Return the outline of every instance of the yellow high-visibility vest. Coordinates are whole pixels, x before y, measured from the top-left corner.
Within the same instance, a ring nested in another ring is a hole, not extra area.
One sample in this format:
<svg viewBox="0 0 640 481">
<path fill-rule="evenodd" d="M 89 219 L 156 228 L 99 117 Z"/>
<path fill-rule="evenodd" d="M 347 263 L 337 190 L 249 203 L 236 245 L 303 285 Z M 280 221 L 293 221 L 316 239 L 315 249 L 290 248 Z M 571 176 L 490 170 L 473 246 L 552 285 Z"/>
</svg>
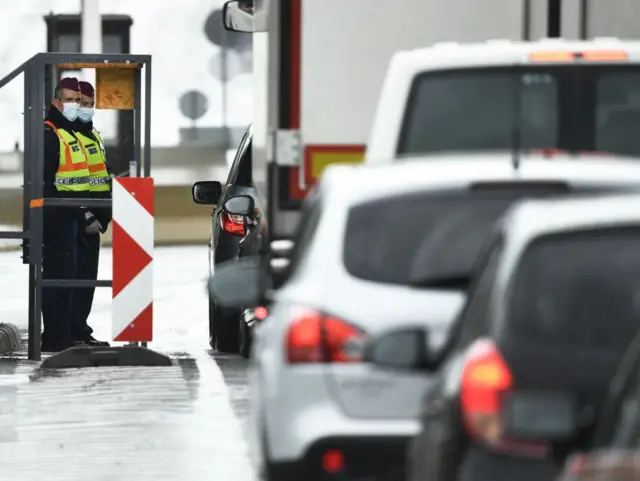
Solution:
<svg viewBox="0 0 640 481">
<path fill-rule="evenodd" d="M 55 178 L 55 186 L 58 191 L 81 192 L 85 192 L 90 190 L 90 177 L 86 154 L 83 147 L 76 137 L 66 130 L 56 127 L 51 121 L 45 121 L 45 125 L 49 126 L 59 138 L 60 145 L 59 152 L 59 164 Z"/>
<path fill-rule="evenodd" d="M 96 138 L 97 142 L 90 138 L 76 131 L 75 134 L 82 144 L 87 154 L 88 166 L 90 181 L 90 191 L 95 192 L 107 192 L 111 189 L 110 184 L 111 180 L 105 163 L 106 159 L 102 139 L 97 131 L 94 128 L 92 132 Z"/>
</svg>

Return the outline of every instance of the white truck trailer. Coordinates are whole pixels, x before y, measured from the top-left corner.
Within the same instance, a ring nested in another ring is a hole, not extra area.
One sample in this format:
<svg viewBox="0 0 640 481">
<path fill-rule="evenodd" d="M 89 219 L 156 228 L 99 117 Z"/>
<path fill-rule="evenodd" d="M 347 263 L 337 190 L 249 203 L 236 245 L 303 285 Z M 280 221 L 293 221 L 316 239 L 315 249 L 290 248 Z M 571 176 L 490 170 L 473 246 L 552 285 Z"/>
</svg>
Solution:
<svg viewBox="0 0 640 481">
<path fill-rule="evenodd" d="M 254 31 L 254 125 L 253 152 L 255 179 L 268 200 L 268 217 L 272 238 L 290 237 L 298 220 L 302 200 L 323 169 L 331 163 L 357 163 L 363 159 L 389 62 L 395 52 L 421 48 L 444 42 L 480 42 L 492 39 L 531 40 L 547 37 L 578 39 L 606 36 L 638 39 L 640 31 L 637 21 L 640 5 L 637 0 L 254 0 L 252 25 L 246 28 L 246 18 L 235 23 L 235 31 Z"/>
</svg>

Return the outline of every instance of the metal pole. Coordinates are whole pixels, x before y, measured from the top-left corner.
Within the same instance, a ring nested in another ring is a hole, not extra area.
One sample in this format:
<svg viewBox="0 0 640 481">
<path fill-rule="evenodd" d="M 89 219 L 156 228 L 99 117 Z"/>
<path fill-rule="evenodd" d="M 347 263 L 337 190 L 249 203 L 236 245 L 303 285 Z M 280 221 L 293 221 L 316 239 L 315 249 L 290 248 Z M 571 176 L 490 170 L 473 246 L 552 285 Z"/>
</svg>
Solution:
<svg viewBox="0 0 640 481">
<path fill-rule="evenodd" d="M 144 113 L 144 123 L 145 127 L 144 144 L 144 177 L 150 177 L 151 175 L 150 168 L 151 170 L 151 102 L 152 66 L 151 58 L 149 59 L 144 66 L 145 72 L 145 90 Z"/>
<path fill-rule="evenodd" d="M 589 11 L 590 5 L 589 0 L 581 0 L 580 5 L 580 10 L 579 37 L 581 40 L 585 40 L 588 38 L 589 24 Z"/>
<path fill-rule="evenodd" d="M 522 17 L 523 23 L 522 27 L 523 33 L 523 40 L 527 41 L 531 40 L 531 4 L 530 0 L 523 0 L 523 19 Z"/>
<path fill-rule="evenodd" d="M 102 23 L 100 9 L 100 0 L 81 0 L 81 49 L 82 53 L 102 53 Z M 83 69 L 82 75 L 84 80 L 89 82 L 95 85 L 95 69 L 91 68 L 89 69 Z"/>
<path fill-rule="evenodd" d="M 140 138 L 139 130 L 140 118 L 138 104 L 139 101 L 138 88 L 139 73 L 136 77 L 136 94 L 134 116 L 134 155 L 135 159 L 129 162 L 129 176 L 132 178 L 139 177 L 140 171 L 140 159 L 139 154 L 140 144 L 139 146 Z M 129 342 L 129 346 L 138 346 L 138 342 Z"/>
<path fill-rule="evenodd" d="M 151 66 L 151 59 L 145 64 L 145 89 L 144 112 L 144 123 L 145 127 L 144 142 L 144 156 L 143 160 L 144 168 L 144 177 L 150 177 L 151 161 L 151 91 L 152 75 Z M 148 346 L 147 342 L 143 342 L 141 346 L 146 348 Z M 142 112 L 139 112 L 140 116 L 142 116 Z"/>
<path fill-rule="evenodd" d="M 44 179 L 44 136 L 42 132 L 42 126 L 44 119 L 44 109 L 45 105 L 44 90 L 45 64 L 36 56 L 31 77 L 32 93 L 32 108 L 30 112 L 33 117 L 32 125 L 37 134 L 33 140 L 34 145 L 31 170 L 32 174 L 32 199 L 42 199 L 44 195 L 43 183 Z M 32 360 L 41 361 L 41 353 L 42 301 L 43 220 L 43 207 L 34 207 L 29 209 L 31 215 L 30 222 L 32 237 L 31 245 L 33 258 L 32 262 L 34 278 L 33 309 L 34 317 L 29 335 L 29 346 L 32 353 Z"/>
<path fill-rule="evenodd" d="M 33 116 L 32 111 L 34 107 L 32 100 L 32 77 L 34 68 L 30 66 L 25 69 L 24 76 L 24 105 L 23 109 L 24 133 L 23 160 L 23 230 L 29 234 L 33 232 L 30 216 L 30 204 L 32 196 L 33 183 L 32 179 L 33 145 Z M 36 327 L 35 294 L 34 281 L 36 276 L 33 261 L 33 238 L 23 240 L 23 262 L 29 262 L 28 289 L 28 359 L 34 359 L 36 355 L 32 339 L 35 335 Z"/>
<path fill-rule="evenodd" d="M 134 120 L 134 159 L 136 163 L 136 173 L 135 177 L 141 177 L 142 173 L 142 132 L 141 134 L 142 126 L 142 99 L 141 76 L 141 69 L 135 69 L 134 74 L 135 91 Z"/>
</svg>

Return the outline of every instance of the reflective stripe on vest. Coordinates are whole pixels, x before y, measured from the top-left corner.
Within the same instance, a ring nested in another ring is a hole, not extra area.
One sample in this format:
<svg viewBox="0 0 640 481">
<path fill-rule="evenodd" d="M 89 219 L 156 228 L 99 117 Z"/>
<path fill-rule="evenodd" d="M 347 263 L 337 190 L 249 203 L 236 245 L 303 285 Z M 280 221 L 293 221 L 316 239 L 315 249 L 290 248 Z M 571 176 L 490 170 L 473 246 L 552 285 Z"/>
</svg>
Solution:
<svg viewBox="0 0 640 481">
<path fill-rule="evenodd" d="M 83 146 L 87 155 L 87 159 L 90 179 L 90 190 L 93 192 L 106 192 L 110 191 L 110 177 L 105 164 L 105 156 L 100 136 L 94 128 L 93 132 L 98 142 L 76 131 L 75 134 Z"/>
<path fill-rule="evenodd" d="M 82 145 L 72 134 L 63 129 L 59 129 L 50 121 L 43 122 L 50 127 L 58 137 L 60 142 L 59 157 L 59 165 L 56 174 L 54 183 L 58 191 L 65 191 L 80 192 L 89 191 L 90 187 L 90 178 L 86 154 Z"/>
</svg>

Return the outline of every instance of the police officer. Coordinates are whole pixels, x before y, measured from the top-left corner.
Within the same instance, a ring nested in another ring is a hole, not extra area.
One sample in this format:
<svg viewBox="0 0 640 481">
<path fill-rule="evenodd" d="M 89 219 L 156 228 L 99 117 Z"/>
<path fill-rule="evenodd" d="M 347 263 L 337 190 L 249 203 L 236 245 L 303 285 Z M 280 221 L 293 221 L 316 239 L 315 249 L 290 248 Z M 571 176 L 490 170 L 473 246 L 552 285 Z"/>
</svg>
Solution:
<svg viewBox="0 0 640 481">
<path fill-rule="evenodd" d="M 76 78 L 65 78 L 60 81 L 55 90 L 55 96 L 45 118 L 44 135 L 44 197 L 76 197 L 85 198 L 89 195 L 90 185 L 90 175 L 86 156 L 82 146 L 73 132 L 81 98 L 79 83 Z M 43 268 L 42 273 L 44 279 L 73 279 L 77 277 L 77 239 L 79 226 L 84 223 L 84 213 L 82 208 L 57 207 L 44 207 L 43 218 Z M 82 343 L 73 340 L 70 320 L 72 289 L 64 287 L 48 287 L 43 289 L 42 299 L 43 329 L 41 351 L 57 352 Z"/>
<path fill-rule="evenodd" d="M 83 147 L 87 157 L 90 180 L 90 196 L 94 198 L 111 198 L 110 174 L 107 168 L 104 145 L 99 132 L 94 128 L 92 120 L 95 108 L 95 90 L 89 82 L 79 81 L 81 98 L 78 116 L 74 124 L 75 134 Z M 111 208 L 89 208 L 84 213 L 84 223 L 78 231 L 77 246 L 77 279 L 85 279 L 96 280 L 98 276 L 98 270 L 100 246 L 100 235 L 105 232 L 111 219 Z M 71 311 L 71 334 L 73 339 L 90 345 L 103 346 L 108 346 L 108 342 L 98 341 L 92 335 L 93 329 L 86 324 L 91 311 L 95 291 L 94 287 L 74 288 Z"/>
</svg>

